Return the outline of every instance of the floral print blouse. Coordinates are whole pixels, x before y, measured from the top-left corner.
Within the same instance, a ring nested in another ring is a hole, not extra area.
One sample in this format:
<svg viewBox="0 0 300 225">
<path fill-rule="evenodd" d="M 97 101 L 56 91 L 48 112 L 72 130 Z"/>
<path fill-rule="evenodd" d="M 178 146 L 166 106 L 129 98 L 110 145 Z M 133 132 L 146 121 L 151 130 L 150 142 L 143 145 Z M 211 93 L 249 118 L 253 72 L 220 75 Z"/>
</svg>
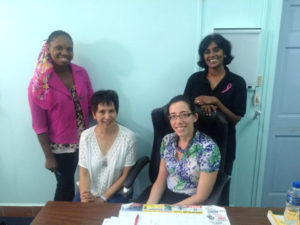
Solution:
<svg viewBox="0 0 300 225">
<path fill-rule="evenodd" d="M 167 135 L 163 138 L 160 151 L 161 157 L 165 161 L 168 173 L 167 182 L 167 186 L 170 190 L 174 192 L 186 194 L 191 196 L 196 194 L 198 182 L 200 176 L 200 172 L 207 172 L 207 173 L 216 171 L 219 169 L 220 163 L 221 158 L 219 149 L 212 139 L 203 133 L 197 131 L 196 133 L 190 142 L 181 159 L 179 161 L 176 157 L 176 152 L 178 137 L 175 132 Z"/>
<path fill-rule="evenodd" d="M 70 89 L 68 89 L 73 99 L 76 115 L 76 120 L 77 130 L 78 140 L 80 140 L 81 133 L 85 130 L 85 127 L 83 114 L 80 103 L 77 96 L 77 92 L 75 86 Z M 50 147 L 52 152 L 56 154 L 67 153 L 71 153 L 76 152 L 79 148 L 79 144 L 64 144 L 54 143 L 50 143 Z"/>
</svg>

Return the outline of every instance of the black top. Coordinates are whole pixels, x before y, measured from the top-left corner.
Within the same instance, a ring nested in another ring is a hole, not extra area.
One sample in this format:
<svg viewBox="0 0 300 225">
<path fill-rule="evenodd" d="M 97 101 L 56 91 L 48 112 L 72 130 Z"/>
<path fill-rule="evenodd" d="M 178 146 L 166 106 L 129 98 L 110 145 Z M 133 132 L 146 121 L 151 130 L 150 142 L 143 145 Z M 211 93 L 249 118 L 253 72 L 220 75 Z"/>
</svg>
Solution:
<svg viewBox="0 0 300 225">
<path fill-rule="evenodd" d="M 185 88 L 184 95 L 188 96 L 193 102 L 196 97 L 201 95 L 214 96 L 218 98 L 228 109 L 234 113 L 239 116 L 244 116 L 246 109 L 247 93 L 245 80 L 240 76 L 233 73 L 229 71 L 230 70 L 225 66 L 226 73 L 224 77 L 215 88 L 214 90 L 211 89 L 209 81 L 206 77 L 207 71 L 203 71 L 192 74 L 188 80 Z M 235 138 L 235 125 L 229 122 L 227 153 L 226 162 L 232 162 L 235 158 L 236 141 Z"/>
</svg>

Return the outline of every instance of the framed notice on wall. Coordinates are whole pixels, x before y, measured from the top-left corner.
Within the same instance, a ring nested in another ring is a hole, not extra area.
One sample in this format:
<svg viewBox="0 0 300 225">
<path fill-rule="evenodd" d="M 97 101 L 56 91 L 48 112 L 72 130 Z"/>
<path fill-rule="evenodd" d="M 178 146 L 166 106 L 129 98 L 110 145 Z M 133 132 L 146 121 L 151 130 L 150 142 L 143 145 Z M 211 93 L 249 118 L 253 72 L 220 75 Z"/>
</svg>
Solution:
<svg viewBox="0 0 300 225">
<path fill-rule="evenodd" d="M 232 72 L 242 76 L 245 80 L 248 87 L 254 87 L 257 85 L 257 81 L 259 74 L 259 67 L 261 35 L 261 28 L 214 28 L 214 32 L 220 34 L 230 41 L 232 45 L 232 54 L 234 57 L 233 61 L 228 66 Z"/>
</svg>

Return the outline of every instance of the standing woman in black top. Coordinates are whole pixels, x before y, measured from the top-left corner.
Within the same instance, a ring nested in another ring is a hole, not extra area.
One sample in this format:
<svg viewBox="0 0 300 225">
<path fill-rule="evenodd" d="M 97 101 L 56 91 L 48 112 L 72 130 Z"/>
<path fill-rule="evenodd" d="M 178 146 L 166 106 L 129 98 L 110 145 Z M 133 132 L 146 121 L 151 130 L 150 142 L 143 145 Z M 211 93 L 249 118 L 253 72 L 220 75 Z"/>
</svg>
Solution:
<svg viewBox="0 0 300 225">
<path fill-rule="evenodd" d="M 245 114 L 246 110 L 246 102 L 247 98 L 246 85 L 244 79 L 240 76 L 230 72 L 226 65 L 230 64 L 233 58 L 231 54 L 231 45 L 229 41 L 219 34 L 214 33 L 207 36 L 201 41 L 198 52 L 200 58 L 198 65 L 204 69 L 204 71 L 193 73 L 187 83 L 185 89 L 184 94 L 192 99 L 196 105 L 200 106 L 202 111 L 207 115 L 211 115 L 212 112 L 219 110 L 225 114 L 229 123 L 228 140 L 225 168 L 225 173 L 231 175 L 233 163 L 235 157 L 236 141 L 235 132 L 236 134 L 235 126 Z"/>
</svg>

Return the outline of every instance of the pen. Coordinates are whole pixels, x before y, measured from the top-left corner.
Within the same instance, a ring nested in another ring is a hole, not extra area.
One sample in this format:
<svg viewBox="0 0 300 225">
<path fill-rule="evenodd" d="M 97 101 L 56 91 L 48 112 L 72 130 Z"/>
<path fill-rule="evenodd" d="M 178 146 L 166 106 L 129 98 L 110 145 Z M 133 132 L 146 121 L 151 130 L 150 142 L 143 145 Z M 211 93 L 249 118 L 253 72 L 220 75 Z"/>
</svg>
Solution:
<svg viewBox="0 0 300 225">
<path fill-rule="evenodd" d="M 137 225 L 138 223 L 139 218 L 139 214 L 137 214 L 135 220 L 134 225 Z"/>
</svg>

